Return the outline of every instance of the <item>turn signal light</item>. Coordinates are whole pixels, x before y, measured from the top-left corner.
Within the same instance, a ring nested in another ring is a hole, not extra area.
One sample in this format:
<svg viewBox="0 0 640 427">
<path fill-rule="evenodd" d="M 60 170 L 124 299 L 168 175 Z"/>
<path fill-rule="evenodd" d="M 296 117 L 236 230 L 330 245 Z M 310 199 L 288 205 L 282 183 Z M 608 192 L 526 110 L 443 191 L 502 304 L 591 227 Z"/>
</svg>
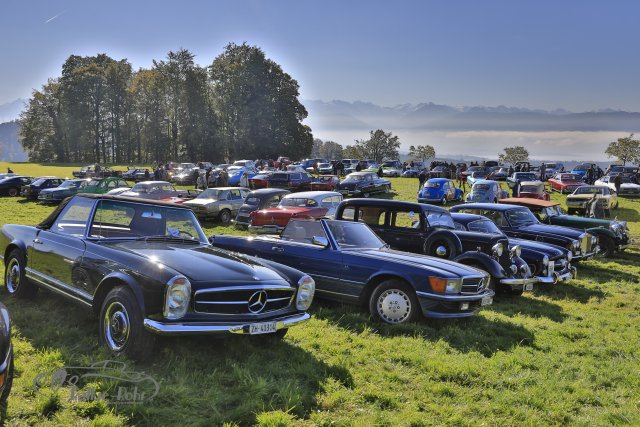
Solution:
<svg viewBox="0 0 640 427">
<path fill-rule="evenodd" d="M 433 292 L 438 293 L 444 294 L 446 289 L 447 283 L 447 279 L 434 277 L 430 277 L 429 280 L 430 285 Z"/>
</svg>

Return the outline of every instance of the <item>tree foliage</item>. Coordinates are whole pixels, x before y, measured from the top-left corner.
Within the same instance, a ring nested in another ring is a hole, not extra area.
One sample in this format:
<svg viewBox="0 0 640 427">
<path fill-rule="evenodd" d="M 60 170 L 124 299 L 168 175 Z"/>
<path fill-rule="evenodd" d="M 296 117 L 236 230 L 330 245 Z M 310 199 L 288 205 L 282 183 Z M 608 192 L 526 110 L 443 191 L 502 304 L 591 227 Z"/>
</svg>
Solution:
<svg viewBox="0 0 640 427">
<path fill-rule="evenodd" d="M 628 137 L 618 138 L 617 140 L 610 143 L 605 151 L 608 157 L 616 157 L 625 164 L 628 162 L 640 163 L 640 140 L 634 140 L 633 138 L 634 134 L 630 134 Z"/>
<path fill-rule="evenodd" d="M 513 164 L 519 161 L 529 161 L 529 152 L 525 147 L 521 146 L 515 146 L 513 147 L 504 147 L 504 153 L 500 153 L 498 156 L 499 161 L 508 163 Z"/>
<path fill-rule="evenodd" d="M 343 157 L 343 149 L 342 145 L 332 141 L 323 141 L 320 139 L 314 139 L 311 154 L 311 158 L 324 158 L 328 160 L 341 160 Z"/>
<path fill-rule="evenodd" d="M 409 156 L 413 159 L 418 160 L 424 163 L 429 159 L 435 157 L 435 149 L 430 145 L 423 145 L 415 146 L 411 145 L 409 151 Z"/>
<path fill-rule="evenodd" d="M 168 53 L 165 59 L 153 62 L 153 68 L 134 71 L 126 60 L 117 61 L 104 54 L 84 57 L 72 55 L 63 63 L 61 77 L 51 79 L 39 90 L 34 91 L 20 120 L 20 140 L 31 161 L 122 163 L 208 160 L 216 162 L 235 158 L 274 157 L 281 154 L 296 158 L 310 155 L 313 140 L 311 129 L 301 123 L 307 116 L 307 111 L 298 100 L 298 83 L 281 69 L 279 65 L 268 59 L 258 47 L 230 44 L 208 69 L 195 64 L 194 55 L 186 49 Z"/>
<path fill-rule="evenodd" d="M 375 162 L 380 163 L 386 159 L 397 159 L 399 155 L 400 142 L 398 136 L 393 136 L 391 132 L 387 133 L 379 129 L 375 131 L 370 131 L 370 138 L 367 140 L 356 140 L 354 148 L 354 153 L 360 153 L 356 158 L 369 159 L 373 159 Z"/>
</svg>

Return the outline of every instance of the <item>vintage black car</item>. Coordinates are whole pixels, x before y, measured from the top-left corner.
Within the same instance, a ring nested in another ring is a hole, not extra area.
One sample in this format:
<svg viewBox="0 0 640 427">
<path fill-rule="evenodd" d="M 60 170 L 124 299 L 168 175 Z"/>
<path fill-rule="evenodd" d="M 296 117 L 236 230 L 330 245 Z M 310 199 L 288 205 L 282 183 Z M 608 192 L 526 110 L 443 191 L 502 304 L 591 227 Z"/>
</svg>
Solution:
<svg viewBox="0 0 640 427">
<path fill-rule="evenodd" d="M 533 289 L 533 285 L 537 280 L 533 277 L 525 261 L 516 255 L 517 249 L 509 250 L 507 237 L 480 233 L 456 230 L 454 222 L 449 211 L 436 206 L 417 203 L 378 199 L 353 199 L 343 201 L 338 207 L 335 218 L 367 223 L 374 232 L 394 249 L 444 258 L 482 269 L 490 274 L 492 287 L 518 295 Z"/>
<path fill-rule="evenodd" d="M 102 166 L 98 164 L 91 164 L 93 165 L 84 166 L 78 171 L 73 171 L 72 174 L 75 178 L 79 178 L 80 179 L 98 177 L 102 178 L 111 177 L 122 177 L 122 171 L 112 169 L 111 167 L 106 166 Z"/>
<path fill-rule="evenodd" d="M 19 195 L 22 187 L 31 183 L 32 178 L 24 176 L 10 176 L 0 180 L 0 195 L 6 195 L 14 197 Z"/>
<path fill-rule="evenodd" d="M 509 248 L 516 251 L 520 248 L 516 255 L 520 256 L 528 265 L 532 275 L 536 277 L 539 283 L 550 283 L 554 284 L 577 277 L 577 269 L 570 264 L 572 257 L 572 252 L 562 247 L 546 243 L 542 243 L 516 238 L 509 238 Z M 459 213 L 451 213 L 452 217 L 458 230 L 505 236 L 492 221 L 485 217 L 478 215 Z"/>
<path fill-rule="evenodd" d="M 14 370 L 14 362 L 13 349 L 11 339 L 11 322 L 8 310 L 1 302 L 0 304 L 0 405 L 4 404 L 9 396 L 12 385 Z"/>
<path fill-rule="evenodd" d="M 4 225 L 0 231 L 0 253 L 4 259 L 6 287 L 9 293 L 19 297 L 32 297 L 40 287 L 50 290 L 91 309 L 99 316 L 100 339 L 113 354 L 125 354 L 134 359 L 144 359 L 153 354 L 154 334 L 175 335 L 211 333 L 266 334 L 282 338 L 288 327 L 308 319 L 307 310 L 313 298 L 315 284 L 311 277 L 289 267 L 224 251 L 211 247 L 192 210 L 174 205 L 149 200 L 100 195 L 77 195 L 66 200 L 44 221 L 36 227 L 20 225 Z"/>
<path fill-rule="evenodd" d="M 338 184 L 337 191 L 345 196 L 357 196 L 368 197 L 372 194 L 377 193 L 389 193 L 391 188 L 391 183 L 388 179 L 380 178 L 373 172 L 353 172 Z"/>
<path fill-rule="evenodd" d="M 372 316 L 386 323 L 398 324 L 417 319 L 420 315 L 443 318 L 472 316 L 483 306 L 491 303 L 494 292 L 488 288 L 489 279 L 484 272 L 449 261 L 392 250 L 365 224 L 346 221 L 291 219 L 280 236 L 243 237 L 239 236 L 212 236 L 210 240 L 214 246 L 249 254 L 276 261 L 307 272 L 316 280 L 318 294 L 329 299 L 368 306 Z"/>
<path fill-rule="evenodd" d="M 30 183 L 22 186 L 20 194 L 23 198 L 24 197 L 29 200 L 36 200 L 42 190 L 47 189 L 53 188 L 57 187 L 64 182 L 64 179 L 59 178 L 55 177 L 39 177 Z"/>
<path fill-rule="evenodd" d="M 598 251 L 598 238 L 590 233 L 565 227 L 543 224 L 538 219 L 528 208 L 516 205 L 484 203 L 468 203 L 468 204 L 451 207 L 451 212 L 458 212 L 482 215 L 492 220 L 506 236 L 548 243 L 556 244 L 572 251 L 574 262 L 586 259 L 593 258 Z"/>
<path fill-rule="evenodd" d="M 250 192 L 245 199 L 243 204 L 238 211 L 235 221 L 235 225 L 240 228 L 247 228 L 251 224 L 251 220 L 250 216 L 251 212 L 269 208 L 274 208 L 278 206 L 281 200 L 286 195 L 291 193 L 287 190 L 274 188 L 264 188 L 256 190 Z"/>
<path fill-rule="evenodd" d="M 52 188 L 42 189 L 38 196 L 38 201 L 45 203 L 58 203 L 66 198 L 77 194 L 80 190 L 87 182 L 87 180 L 81 179 L 72 179 L 70 180 L 66 180 L 56 187 Z"/>
</svg>

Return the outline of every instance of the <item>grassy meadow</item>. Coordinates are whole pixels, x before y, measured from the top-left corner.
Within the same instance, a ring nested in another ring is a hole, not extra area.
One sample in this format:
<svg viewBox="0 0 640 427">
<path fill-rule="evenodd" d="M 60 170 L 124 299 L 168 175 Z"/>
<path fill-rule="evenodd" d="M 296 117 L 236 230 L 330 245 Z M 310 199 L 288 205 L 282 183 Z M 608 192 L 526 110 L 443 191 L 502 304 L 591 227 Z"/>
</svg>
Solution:
<svg viewBox="0 0 640 427">
<path fill-rule="evenodd" d="M 157 354 L 147 363 L 128 362 L 130 369 L 150 375 L 160 384 L 159 394 L 150 403 L 127 405 L 73 401 L 69 386 L 43 396 L 33 386 L 36 375 L 66 366 L 87 366 L 110 357 L 98 343 L 98 321 L 82 308 L 42 289 L 32 302 L 9 298 L 2 285 L 0 300 L 9 308 L 13 323 L 15 378 L 8 405 L 0 414 L 7 425 L 189 426 L 230 425 L 381 425 L 398 426 L 445 425 L 640 425 L 640 247 L 636 246 L 615 258 L 588 261 L 578 265 L 578 278 L 565 284 L 541 286 L 522 297 L 498 297 L 476 317 L 463 320 L 425 320 L 396 328 L 374 322 L 358 307 L 316 300 L 311 308 L 312 320 L 291 330 L 282 342 L 236 336 L 225 338 L 196 337 L 158 340 Z M 53 207 L 3 196 L 0 200 L 0 223 L 37 224 Z M 635 239 L 640 238 L 640 200 L 621 199 L 619 208 L 613 214 L 628 222 Z M 20 174 L 68 176 L 77 167 L 11 163 L 12 170 Z M 415 201 L 418 179 L 393 178 L 391 198 Z M 244 233 L 209 221 L 203 225 L 207 234 Z M 96 388 L 105 389 L 111 384 L 97 381 Z M 0 162 L 0 171 L 5 171 L 8 164 Z M 567 198 L 554 193 L 554 199 Z"/>
</svg>

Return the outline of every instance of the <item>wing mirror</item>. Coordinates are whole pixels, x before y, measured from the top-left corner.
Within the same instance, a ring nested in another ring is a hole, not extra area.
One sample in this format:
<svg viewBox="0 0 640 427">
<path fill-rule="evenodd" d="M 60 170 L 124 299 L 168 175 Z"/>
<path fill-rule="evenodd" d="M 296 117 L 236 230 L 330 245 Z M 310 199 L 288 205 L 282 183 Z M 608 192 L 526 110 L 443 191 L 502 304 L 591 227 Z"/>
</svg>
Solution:
<svg viewBox="0 0 640 427">
<path fill-rule="evenodd" d="M 313 236 L 312 239 L 312 244 L 315 245 L 319 246 L 326 247 L 329 245 L 328 239 L 326 237 L 318 236 Z"/>
</svg>

